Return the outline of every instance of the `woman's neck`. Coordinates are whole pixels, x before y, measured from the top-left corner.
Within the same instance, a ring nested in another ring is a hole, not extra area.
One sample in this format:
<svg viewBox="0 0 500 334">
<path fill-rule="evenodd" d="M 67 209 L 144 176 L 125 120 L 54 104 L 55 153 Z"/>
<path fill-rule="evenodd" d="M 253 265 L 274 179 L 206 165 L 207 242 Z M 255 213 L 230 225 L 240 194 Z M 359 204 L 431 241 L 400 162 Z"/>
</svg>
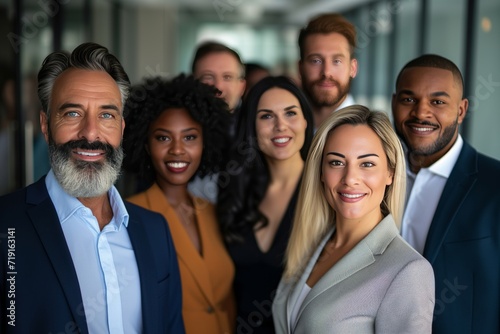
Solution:
<svg viewBox="0 0 500 334">
<path fill-rule="evenodd" d="M 175 207 L 181 204 L 187 204 L 192 207 L 191 195 L 189 194 L 187 185 L 170 185 L 172 184 L 167 185 L 160 182 L 156 182 L 162 191 L 170 205 Z"/>
<path fill-rule="evenodd" d="M 343 247 L 347 245 L 353 246 L 365 237 L 384 217 L 380 210 L 378 210 L 367 215 L 360 219 L 348 219 L 337 216 L 335 226 L 335 232 L 332 238 L 335 245 L 335 247 Z"/>
<path fill-rule="evenodd" d="M 291 184 L 296 184 L 297 180 L 301 177 L 304 165 L 304 162 L 301 157 L 300 152 L 297 153 L 297 154 L 290 158 L 286 160 L 280 160 L 266 159 L 267 161 L 270 177 L 270 184 L 278 184 L 284 186 Z"/>
</svg>

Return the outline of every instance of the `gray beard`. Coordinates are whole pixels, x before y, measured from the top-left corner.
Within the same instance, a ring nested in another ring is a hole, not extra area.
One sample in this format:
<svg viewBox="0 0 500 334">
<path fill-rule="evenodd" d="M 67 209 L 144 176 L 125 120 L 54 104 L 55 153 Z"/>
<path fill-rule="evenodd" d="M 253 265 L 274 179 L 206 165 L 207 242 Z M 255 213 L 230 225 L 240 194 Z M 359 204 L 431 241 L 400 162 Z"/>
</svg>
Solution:
<svg viewBox="0 0 500 334">
<path fill-rule="evenodd" d="M 78 198 L 91 198 L 101 196 L 109 191 L 120 175 L 121 166 L 124 156 L 122 147 L 114 148 L 111 145 L 100 142 L 89 143 L 81 140 L 77 141 L 72 141 L 59 145 L 55 144 L 49 132 L 49 151 L 51 167 L 57 180 L 63 189 L 71 196 Z M 106 150 L 106 157 L 104 162 L 94 162 L 80 161 L 71 159 L 71 153 L 74 148 L 91 148 L 98 149 L 94 145 Z"/>
</svg>

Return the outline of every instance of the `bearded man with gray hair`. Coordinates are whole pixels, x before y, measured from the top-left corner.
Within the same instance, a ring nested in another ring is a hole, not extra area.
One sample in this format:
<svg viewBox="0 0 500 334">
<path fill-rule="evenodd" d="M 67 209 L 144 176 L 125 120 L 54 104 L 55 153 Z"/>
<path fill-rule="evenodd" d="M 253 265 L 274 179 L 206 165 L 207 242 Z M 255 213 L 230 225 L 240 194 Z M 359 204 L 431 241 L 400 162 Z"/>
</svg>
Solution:
<svg viewBox="0 0 500 334">
<path fill-rule="evenodd" d="M 113 184 L 119 176 L 123 157 L 121 144 L 124 127 L 123 109 L 130 87 L 129 79 L 118 60 L 103 47 L 94 43 L 83 43 L 71 53 L 54 52 L 46 58 L 38 75 L 38 93 L 43 109 L 40 114 L 41 129 L 49 146 L 51 169 L 47 175 L 28 187 L 0 198 L 0 251 L 2 262 L 0 273 L 0 331 L 4 333 L 60 332 L 81 333 L 185 333 L 181 315 L 181 290 L 177 260 L 168 226 L 162 216 L 123 201 Z"/>
</svg>

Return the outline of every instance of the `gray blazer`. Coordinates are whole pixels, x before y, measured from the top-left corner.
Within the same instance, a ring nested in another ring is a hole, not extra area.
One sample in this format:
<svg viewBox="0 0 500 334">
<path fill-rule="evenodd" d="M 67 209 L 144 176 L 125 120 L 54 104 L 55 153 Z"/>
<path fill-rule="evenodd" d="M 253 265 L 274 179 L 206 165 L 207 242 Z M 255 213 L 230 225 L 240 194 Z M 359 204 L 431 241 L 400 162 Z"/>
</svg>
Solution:
<svg viewBox="0 0 500 334">
<path fill-rule="evenodd" d="M 339 261 L 316 283 L 299 308 L 295 328 L 290 328 L 290 316 L 299 295 L 325 244 L 332 234 L 334 229 L 328 233 L 317 248 L 300 278 L 291 282 L 281 280 L 273 305 L 273 314 L 276 333 L 316 333 L 431 333 L 431 328 L 434 305 L 434 277 L 432 268 L 428 262 L 401 238 L 392 216 L 388 215 L 373 230 Z"/>
</svg>

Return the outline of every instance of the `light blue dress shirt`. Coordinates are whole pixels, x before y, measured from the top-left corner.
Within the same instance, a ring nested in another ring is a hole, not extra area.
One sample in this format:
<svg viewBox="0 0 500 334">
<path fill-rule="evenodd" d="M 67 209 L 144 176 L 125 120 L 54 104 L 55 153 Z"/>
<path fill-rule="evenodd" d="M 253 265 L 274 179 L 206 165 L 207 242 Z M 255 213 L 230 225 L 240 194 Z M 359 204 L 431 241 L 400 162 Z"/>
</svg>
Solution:
<svg viewBox="0 0 500 334">
<path fill-rule="evenodd" d="M 141 302 L 140 279 L 134 251 L 127 230 L 129 215 L 119 194 L 114 186 L 107 192 L 113 212 L 113 218 L 101 231 L 97 220 L 93 215 L 90 209 L 86 207 L 77 199 L 68 195 L 61 187 L 51 169 L 45 180 L 48 192 L 56 209 L 74 265 L 77 274 L 83 302 L 77 311 L 85 314 L 89 332 L 98 334 L 105 333 L 142 333 L 142 311 Z"/>
</svg>

